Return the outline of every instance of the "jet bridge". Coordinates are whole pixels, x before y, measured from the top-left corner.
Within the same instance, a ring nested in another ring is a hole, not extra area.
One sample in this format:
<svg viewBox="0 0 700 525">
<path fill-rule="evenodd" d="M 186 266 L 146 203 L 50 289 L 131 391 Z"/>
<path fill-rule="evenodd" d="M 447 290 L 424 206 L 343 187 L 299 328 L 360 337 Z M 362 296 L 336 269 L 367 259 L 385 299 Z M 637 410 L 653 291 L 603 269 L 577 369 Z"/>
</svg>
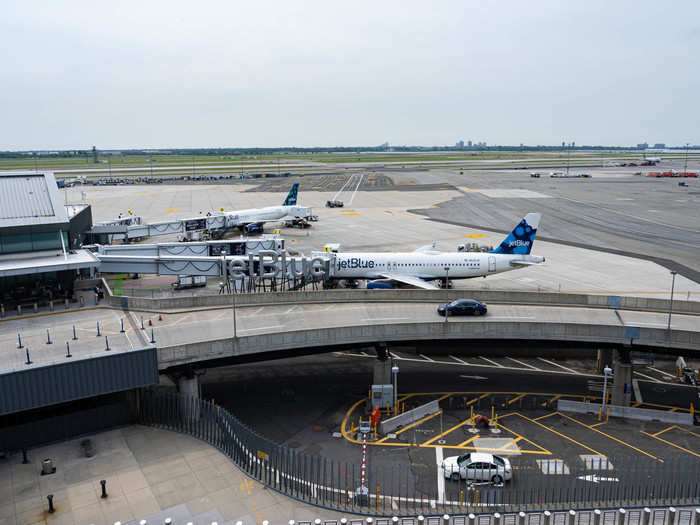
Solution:
<svg viewBox="0 0 700 525">
<path fill-rule="evenodd" d="M 126 241 L 160 235 L 194 232 L 212 230 L 224 230 L 227 226 L 227 218 L 224 214 L 218 213 L 201 217 L 146 224 L 141 223 L 140 217 L 131 216 L 110 221 L 105 221 L 95 224 L 88 233 L 93 236 L 105 236 L 108 240 L 121 239 Z"/>
</svg>

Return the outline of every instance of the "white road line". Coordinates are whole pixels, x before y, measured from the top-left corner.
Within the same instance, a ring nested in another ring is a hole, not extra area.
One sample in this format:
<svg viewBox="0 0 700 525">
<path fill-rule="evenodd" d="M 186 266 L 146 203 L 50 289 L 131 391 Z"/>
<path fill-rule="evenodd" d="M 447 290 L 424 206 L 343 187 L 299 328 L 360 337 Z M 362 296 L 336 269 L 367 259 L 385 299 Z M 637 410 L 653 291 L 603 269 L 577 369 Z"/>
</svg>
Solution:
<svg viewBox="0 0 700 525">
<path fill-rule="evenodd" d="M 369 356 L 366 352 L 362 351 L 360 353 L 362 356 L 369 357 Z"/>
<path fill-rule="evenodd" d="M 637 379 L 633 379 L 632 381 L 634 396 L 635 394 L 635 401 L 639 403 L 643 403 L 643 400 Z"/>
<path fill-rule="evenodd" d="M 249 328 L 242 329 L 238 328 L 236 332 L 243 332 L 259 330 L 267 330 L 284 328 L 284 325 L 276 325 L 274 326 L 268 326 Z"/>
<path fill-rule="evenodd" d="M 447 356 L 462 364 L 467 365 L 468 363 L 452 355 Z"/>
<path fill-rule="evenodd" d="M 549 360 L 539 357 L 538 358 L 538 359 L 553 366 L 555 366 L 574 374 L 578 375 L 582 374 L 579 372 L 559 364 Z"/>
<path fill-rule="evenodd" d="M 439 446 L 435 447 L 437 469 L 437 482 L 438 502 L 444 502 L 445 484 L 445 479 L 441 467 L 443 460 L 443 451 L 442 447 Z"/>
<path fill-rule="evenodd" d="M 511 357 L 507 357 L 507 359 L 509 359 L 519 364 L 530 368 L 536 370 L 541 370 L 536 367 L 527 363 L 520 361 Z"/>
<path fill-rule="evenodd" d="M 641 373 L 637 371 L 634 371 L 634 374 L 636 374 L 649 380 L 655 382 L 661 383 L 663 382 L 651 376 L 646 375 Z"/>
<path fill-rule="evenodd" d="M 426 360 L 431 362 L 435 362 L 436 361 L 428 357 L 423 354 L 417 354 L 421 357 Z"/>
<path fill-rule="evenodd" d="M 480 356 L 478 357 L 492 364 L 497 367 L 503 368 L 504 366 L 501 364 L 489 359 L 482 356 Z"/>
<path fill-rule="evenodd" d="M 128 343 L 132 350 L 134 349 L 134 345 L 133 344 L 128 336 L 128 331 L 125 331 L 124 334 L 126 338 Z"/>
<path fill-rule="evenodd" d="M 292 312 L 297 308 L 298 308 L 298 305 L 293 305 L 293 306 L 286 310 L 285 313 L 286 314 L 288 314 Z"/>
<path fill-rule="evenodd" d="M 654 371 L 669 377 L 674 379 L 677 377 L 673 374 L 671 374 L 656 368 L 655 367 L 647 366 L 647 368 Z"/>
</svg>

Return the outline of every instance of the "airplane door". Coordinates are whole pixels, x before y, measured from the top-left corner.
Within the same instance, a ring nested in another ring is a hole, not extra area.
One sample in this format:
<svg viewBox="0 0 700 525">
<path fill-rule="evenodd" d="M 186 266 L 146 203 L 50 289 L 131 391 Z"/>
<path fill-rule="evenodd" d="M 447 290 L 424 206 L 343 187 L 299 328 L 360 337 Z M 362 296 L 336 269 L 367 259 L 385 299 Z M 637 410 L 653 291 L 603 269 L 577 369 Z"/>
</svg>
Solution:
<svg viewBox="0 0 700 525">
<path fill-rule="evenodd" d="M 496 270 L 496 260 L 494 256 L 489 256 L 488 259 L 488 271 L 491 272 L 495 272 Z"/>
</svg>

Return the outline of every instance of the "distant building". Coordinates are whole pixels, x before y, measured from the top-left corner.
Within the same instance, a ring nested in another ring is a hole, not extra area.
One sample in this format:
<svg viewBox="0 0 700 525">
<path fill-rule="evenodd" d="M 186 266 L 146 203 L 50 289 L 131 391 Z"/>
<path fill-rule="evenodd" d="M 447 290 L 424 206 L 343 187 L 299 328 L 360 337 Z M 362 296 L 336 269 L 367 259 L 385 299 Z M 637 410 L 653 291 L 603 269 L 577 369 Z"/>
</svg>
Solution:
<svg viewBox="0 0 700 525">
<path fill-rule="evenodd" d="M 654 149 L 665 149 L 666 147 L 665 143 L 657 143 L 653 145 Z"/>
<path fill-rule="evenodd" d="M 565 141 L 562 141 L 561 147 L 564 148 L 566 147 L 566 145 Z"/>
<path fill-rule="evenodd" d="M 645 143 L 639 143 L 636 145 L 637 149 L 644 150 L 644 149 L 648 149 L 649 146 L 648 143 L 644 142 Z"/>
<path fill-rule="evenodd" d="M 464 149 L 464 142 L 465 141 L 461 140 L 457 142 L 455 146 L 459 149 Z"/>
<path fill-rule="evenodd" d="M 472 146 L 473 145 L 471 140 L 470 139 L 467 143 L 467 145 L 470 149 Z"/>
</svg>

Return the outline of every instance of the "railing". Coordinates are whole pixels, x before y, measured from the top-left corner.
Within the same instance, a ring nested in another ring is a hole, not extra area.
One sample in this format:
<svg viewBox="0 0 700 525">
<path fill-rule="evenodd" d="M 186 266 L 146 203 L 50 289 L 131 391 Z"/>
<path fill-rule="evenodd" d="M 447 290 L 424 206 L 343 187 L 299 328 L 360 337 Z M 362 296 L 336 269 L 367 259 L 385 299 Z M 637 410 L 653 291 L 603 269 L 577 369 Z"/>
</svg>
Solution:
<svg viewBox="0 0 700 525">
<path fill-rule="evenodd" d="M 261 483 L 290 497 L 325 508 L 373 516 L 413 516 L 422 515 L 504 513 L 523 511 L 561 511 L 668 505 L 694 505 L 700 501 L 700 459 L 684 457 L 662 458 L 638 457 L 605 458 L 568 466 L 548 458 L 542 471 L 528 468 L 515 470 L 513 480 L 498 484 L 497 473 L 481 483 L 445 480 L 445 490 L 441 492 L 426 480 L 437 480 L 439 465 L 431 465 L 417 477 L 409 465 L 394 465 L 390 468 L 368 465 L 366 491 L 357 493 L 361 483 L 358 447 L 358 464 L 307 454 L 276 443 L 259 435 L 222 408 L 203 400 L 160 391 L 144 391 L 140 396 L 139 419 L 141 423 L 189 434 L 216 447 L 248 475 Z M 555 522 L 529 521 L 528 525 L 560 525 Z M 490 525 L 509 525 L 500 519 Z M 479 518 L 477 525 L 488 525 Z"/>
</svg>

